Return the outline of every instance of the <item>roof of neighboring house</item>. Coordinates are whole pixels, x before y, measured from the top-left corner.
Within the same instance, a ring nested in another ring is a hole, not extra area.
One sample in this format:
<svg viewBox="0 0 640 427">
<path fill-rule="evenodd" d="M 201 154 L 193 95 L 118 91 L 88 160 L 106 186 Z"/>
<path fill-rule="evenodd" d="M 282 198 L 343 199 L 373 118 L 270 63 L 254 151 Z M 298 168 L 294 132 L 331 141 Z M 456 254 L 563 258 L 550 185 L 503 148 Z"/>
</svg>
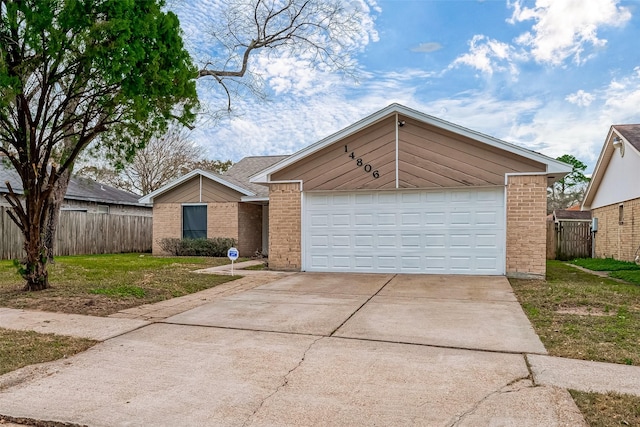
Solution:
<svg viewBox="0 0 640 427">
<path fill-rule="evenodd" d="M 141 205 L 138 201 L 139 196 L 104 184 L 101 184 L 88 178 L 72 177 L 69 183 L 65 199 L 85 201 L 108 204 L 135 205 Z M 15 193 L 19 194 L 23 194 L 23 189 L 21 179 L 16 171 L 0 162 L 0 193 L 7 193 L 8 189 L 5 182 L 9 182 Z"/>
<path fill-rule="evenodd" d="M 626 125 L 614 125 L 613 127 L 617 130 L 619 134 L 627 140 L 627 142 L 640 152 L 640 124 L 628 124 Z"/>
<path fill-rule="evenodd" d="M 550 180 L 556 180 L 571 172 L 571 166 L 560 161 L 541 154 L 478 132 L 412 109 L 402 105 L 394 103 L 327 137 L 295 153 L 284 160 L 262 171 L 250 180 L 255 183 L 268 183 L 272 174 L 317 152 L 330 145 L 395 114 L 400 114 L 430 125 L 434 127 L 455 133 L 496 148 L 515 154 L 542 164 L 546 167 L 546 172 Z"/>
<path fill-rule="evenodd" d="M 139 199 L 141 203 L 152 203 L 155 198 L 167 192 L 198 175 L 203 176 L 218 183 L 234 190 L 242 194 L 244 198 L 251 199 L 264 199 L 268 197 L 268 187 L 249 182 L 249 178 L 264 169 L 288 157 L 287 155 L 281 155 L 279 156 L 255 156 L 247 157 L 242 159 L 223 174 L 219 174 L 215 172 L 197 169 L 186 174 Z"/>
<path fill-rule="evenodd" d="M 567 221 L 565 220 L 574 221 L 591 221 L 591 211 L 582 211 L 567 209 L 563 210 L 554 210 L 553 217 L 555 221 Z"/>
<path fill-rule="evenodd" d="M 620 125 L 612 125 L 609 130 L 595 168 L 583 199 L 582 208 L 590 208 L 596 194 L 615 151 L 614 141 L 619 137 L 625 145 L 630 147 L 632 151 L 636 152 L 635 154 L 640 155 L 640 124 L 624 124 Z"/>
</svg>

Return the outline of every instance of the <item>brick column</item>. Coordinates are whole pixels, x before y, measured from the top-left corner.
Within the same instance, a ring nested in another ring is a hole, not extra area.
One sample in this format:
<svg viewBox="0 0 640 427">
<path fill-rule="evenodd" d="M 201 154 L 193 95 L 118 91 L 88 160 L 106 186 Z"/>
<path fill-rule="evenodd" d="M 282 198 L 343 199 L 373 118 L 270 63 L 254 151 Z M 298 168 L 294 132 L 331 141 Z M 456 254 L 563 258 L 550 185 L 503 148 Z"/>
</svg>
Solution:
<svg viewBox="0 0 640 427">
<path fill-rule="evenodd" d="M 535 278 L 544 278 L 546 271 L 546 200 L 547 178 L 543 175 L 508 176 L 507 191 L 506 244 L 506 275 L 512 277 Z"/>
<path fill-rule="evenodd" d="M 285 184 L 271 184 L 269 190 L 269 267 L 276 270 L 300 271 L 301 267 L 301 200 L 300 183 L 287 183 Z"/>
</svg>

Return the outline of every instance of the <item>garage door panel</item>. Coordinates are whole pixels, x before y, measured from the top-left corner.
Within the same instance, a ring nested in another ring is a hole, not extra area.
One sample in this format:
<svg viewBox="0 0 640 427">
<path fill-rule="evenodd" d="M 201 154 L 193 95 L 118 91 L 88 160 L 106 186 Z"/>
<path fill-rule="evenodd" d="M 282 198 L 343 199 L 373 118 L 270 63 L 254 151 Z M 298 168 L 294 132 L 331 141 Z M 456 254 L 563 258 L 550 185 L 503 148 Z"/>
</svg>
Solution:
<svg viewBox="0 0 640 427">
<path fill-rule="evenodd" d="M 504 190 L 500 188 L 475 190 L 452 190 L 432 191 L 410 190 L 339 193 L 305 193 L 304 226 L 304 269 L 310 271 L 338 271 L 455 273 L 460 274 L 504 274 Z"/>
</svg>

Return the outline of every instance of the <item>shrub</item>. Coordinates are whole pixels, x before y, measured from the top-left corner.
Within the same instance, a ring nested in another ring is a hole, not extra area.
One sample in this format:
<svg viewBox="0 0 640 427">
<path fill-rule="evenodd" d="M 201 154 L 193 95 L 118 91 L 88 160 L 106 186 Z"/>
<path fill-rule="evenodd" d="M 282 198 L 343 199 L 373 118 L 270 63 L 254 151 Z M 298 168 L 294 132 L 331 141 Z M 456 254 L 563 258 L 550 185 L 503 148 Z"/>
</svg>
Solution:
<svg viewBox="0 0 640 427">
<path fill-rule="evenodd" d="M 218 237 L 207 239 L 202 238 L 198 239 L 189 239 L 167 238 L 162 239 L 158 242 L 163 251 L 175 256 L 196 256 L 219 257 L 225 257 L 229 248 L 234 247 L 236 243 L 235 239 Z"/>
</svg>

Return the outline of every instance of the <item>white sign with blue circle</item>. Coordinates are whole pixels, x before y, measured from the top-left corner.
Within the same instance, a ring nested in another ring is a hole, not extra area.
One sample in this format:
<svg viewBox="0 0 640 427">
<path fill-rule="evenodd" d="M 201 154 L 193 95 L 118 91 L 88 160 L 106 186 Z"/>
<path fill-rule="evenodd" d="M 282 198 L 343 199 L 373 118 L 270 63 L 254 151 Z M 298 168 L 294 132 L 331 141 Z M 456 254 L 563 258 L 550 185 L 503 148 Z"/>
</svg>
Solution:
<svg viewBox="0 0 640 427">
<path fill-rule="evenodd" d="M 227 255 L 230 260 L 233 261 L 237 260 L 239 257 L 239 253 L 237 249 L 233 247 L 228 249 Z"/>
</svg>

